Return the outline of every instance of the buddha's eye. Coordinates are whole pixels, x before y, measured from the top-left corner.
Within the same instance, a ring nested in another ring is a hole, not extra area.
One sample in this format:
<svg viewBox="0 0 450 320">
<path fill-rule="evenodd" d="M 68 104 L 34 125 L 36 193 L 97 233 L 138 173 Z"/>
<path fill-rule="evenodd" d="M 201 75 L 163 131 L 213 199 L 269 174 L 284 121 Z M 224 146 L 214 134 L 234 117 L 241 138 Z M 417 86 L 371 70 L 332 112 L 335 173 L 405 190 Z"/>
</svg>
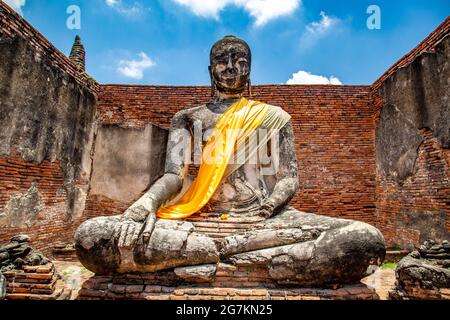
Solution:
<svg viewBox="0 0 450 320">
<path fill-rule="evenodd" d="M 220 54 L 222 55 L 217 55 L 213 57 L 213 60 L 217 62 L 215 63 L 226 63 L 228 60 L 228 55 L 224 54 Z"/>
<path fill-rule="evenodd" d="M 241 58 L 238 59 L 237 62 L 242 65 L 243 64 L 247 64 L 248 62 L 246 58 L 241 57 Z"/>
</svg>

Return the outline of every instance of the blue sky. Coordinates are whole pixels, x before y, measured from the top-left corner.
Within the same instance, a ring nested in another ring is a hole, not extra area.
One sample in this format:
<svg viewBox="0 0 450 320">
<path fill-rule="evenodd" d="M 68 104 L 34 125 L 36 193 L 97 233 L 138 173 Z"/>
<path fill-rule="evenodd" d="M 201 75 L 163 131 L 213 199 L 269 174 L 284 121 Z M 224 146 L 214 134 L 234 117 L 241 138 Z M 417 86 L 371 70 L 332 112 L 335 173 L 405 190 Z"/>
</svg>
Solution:
<svg viewBox="0 0 450 320">
<path fill-rule="evenodd" d="M 209 62 L 209 49 L 215 41 L 228 34 L 234 34 L 246 40 L 251 46 L 253 55 L 252 80 L 253 84 L 294 83 L 371 84 L 395 62 L 420 42 L 450 14 L 450 0 L 389 0 L 348 0 L 344 1 L 292 0 L 3 0 L 16 8 L 27 20 L 65 54 L 69 54 L 75 35 L 79 34 L 86 48 L 87 72 L 101 83 L 180 85 L 209 85 L 210 81 L 207 69 Z M 381 10 L 381 29 L 368 30 L 366 22 L 370 15 L 365 12 L 370 5 L 377 5 Z M 66 11 L 70 5 L 77 5 L 81 11 L 81 29 L 69 30 L 66 23 L 69 16 Z"/>
</svg>

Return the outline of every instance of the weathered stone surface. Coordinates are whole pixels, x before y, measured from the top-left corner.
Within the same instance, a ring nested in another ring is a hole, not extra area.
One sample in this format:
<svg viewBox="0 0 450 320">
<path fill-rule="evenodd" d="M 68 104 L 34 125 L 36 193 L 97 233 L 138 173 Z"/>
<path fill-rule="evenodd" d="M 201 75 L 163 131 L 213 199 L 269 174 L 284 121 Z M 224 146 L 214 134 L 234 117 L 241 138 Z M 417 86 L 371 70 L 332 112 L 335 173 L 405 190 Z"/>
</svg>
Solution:
<svg viewBox="0 0 450 320">
<path fill-rule="evenodd" d="M 119 272 L 149 272 L 171 268 L 183 265 L 194 265 L 215 262 L 219 261 L 219 254 L 212 239 L 204 235 L 195 233 L 193 225 L 189 222 L 165 220 L 161 219 L 157 221 L 148 244 L 142 241 L 142 237 L 136 246 L 119 247 L 117 241 L 114 237 L 114 231 L 118 224 L 122 223 L 118 217 L 99 217 L 83 223 L 78 230 L 75 237 L 77 252 L 81 262 L 90 270 L 99 274 Z M 138 232 L 143 228 L 143 223 L 136 223 Z"/>
<path fill-rule="evenodd" d="M 34 47 L 19 35 L 11 39 L 0 38 L 0 97 L 0 128 L 0 155 L 5 156 L 16 152 L 25 162 L 41 163 L 46 160 L 53 162 L 60 162 L 64 175 L 64 180 L 61 185 L 67 195 L 66 209 L 67 219 L 81 214 L 85 199 L 79 196 L 82 191 L 76 181 L 83 173 L 88 177 L 90 173 L 90 161 L 84 161 L 90 157 L 90 141 L 93 131 L 96 101 L 95 93 L 77 82 L 75 78 L 64 72 L 44 55 L 38 53 Z M 22 226 L 33 224 L 38 209 L 42 203 L 39 191 L 41 186 L 33 184 L 27 193 L 18 195 L 11 199 L 4 213 L 7 225 L 17 226 L 23 217 Z"/>
<path fill-rule="evenodd" d="M 375 113 L 375 148 L 377 183 L 375 215 L 380 222 L 378 226 L 385 236 L 389 246 L 412 250 L 419 244 L 430 238 L 438 241 L 450 240 L 448 229 L 448 188 L 449 181 L 450 115 L 450 83 L 447 78 L 450 71 L 450 38 L 447 26 L 429 36 L 426 44 L 421 44 L 416 50 L 415 54 L 402 61 L 403 65 L 381 82 L 379 89 L 374 94 L 376 109 L 380 108 L 380 114 Z"/>
<path fill-rule="evenodd" d="M 396 269 L 396 287 L 389 295 L 395 299 L 450 299 L 447 293 L 450 288 L 450 247 L 448 242 L 446 241 L 439 245 L 430 239 L 423 244 L 418 251 L 413 252 L 401 260 Z"/>
<path fill-rule="evenodd" d="M 266 229 L 268 230 L 261 229 L 257 231 L 251 231 L 226 237 L 222 252 L 228 255 L 268 248 L 308 241 L 315 239 L 320 235 L 320 231 L 315 230 L 311 231 L 304 231 L 300 228 L 291 229 L 287 228 L 285 229 Z"/>
<path fill-rule="evenodd" d="M 103 125 L 98 128 L 95 144 L 95 153 L 93 159 L 93 164 L 92 175 L 90 183 L 90 195 L 99 195 L 107 197 L 112 200 L 126 203 L 131 199 L 137 199 L 142 193 L 148 189 L 153 182 L 163 174 L 168 131 L 155 126 L 149 125 L 143 129 L 123 128 L 118 126 L 108 125 Z"/>
<path fill-rule="evenodd" d="M 308 237 L 302 241 L 299 237 L 294 244 L 274 246 L 272 241 L 261 242 L 258 250 L 251 250 L 238 254 L 222 251 L 223 259 L 236 266 L 263 267 L 268 271 L 270 278 L 281 284 L 310 286 L 317 285 L 330 285 L 338 283 L 355 283 L 366 275 L 367 268 L 371 265 L 379 265 L 383 260 L 385 252 L 383 238 L 380 232 L 372 226 L 363 223 L 302 213 L 292 209 L 288 209 L 275 217 L 254 225 L 254 230 L 274 230 L 283 235 L 283 229 L 288 230 L 286 234 L 291 234 L 294 227 L 301 232 L 316 234 L 312 239 Z M 84 223 L 76 234 L 78 255 L 85 266 L 96 273 L 133 272 L 153 272 L 181 266 L 192 266 L 219 261 L 218 252 L 212 239 L 196 232 L 192 224 L 188 222 L 157 219 L 151 238 L 146 246 L 140 239 L 135 248 L 119 248 L 113 237 L 114 225 L 120 223 L 118 217 L 100 217 Z M 237 237 L 246 237 L 246 232 L 238 235 L 225 238 L 235 241 Z M 254 237 L 255 233 L 251 231 L 249 237 Z M 245 248 L 245 242 L 242 242 L 241 248 Z M 193 282 L 198 281 L 193 277 Z"/>
<path fill-rule="evenodd" d="M 86 268 L 96 273 L 101 274 L 110 273 L 116 271 L 120 263 L 120 253 L 112 237 L 114 231 L 115 225 L 119 223 L 120 217 L 99 217 L 87 221 L 80 225 L 75 235 L 76 248 L 78 257 Z"/>
<path fill-rule="evenodd" d="M 189 222 L 167 220 L 159 219 L 156 223 L 148 245 L 143 244 L 138 244 L 136 255 L 137 264 L 146 265 L 155 270 L 159 270 L 171 268 L 182 265 L 194 265 L 219 261 L 219 256 L 214 243 L 210 238 L 202 234 L 194 233 L 194 226 Z"/>
<path fill-rule="evenodd" d="M 13 237 L 10 243 L 0 247 L 3 250 L 0 254 L 7 259 L 0 264 L 0 300 L 6 297 L 7 301 L 16 299 L 25 300 L 35 299 L 40 300 L 65 299 L 70 297 L 70 292 L 66 292 L 66 295 L 62 296 L 63 290 L 60 284 L 58 289 L 57 281 L 60 277 L 56 272 L 53 264 L 39 252 L 30 247 L 28 242 L 31 238 L 27 235 L 19 235 Z"/>
<path fill-rule="evenodd" d="M 6 205 L 3 214 L 0 218 L 0 225 L 3 226 L 18 227 L 27 226 L 31 227 L 37 218 L 37 215 L 42 208 L 42 197 L 39 191 L 35 182 L 33 182 L 30 188 L 25 193 L 12 196 Z"/>
<path fill-rule="evenodd" d="M 214 277 L 216 272 L 217 266 L 216 264 L 209 264 L 205 265 L 193 266 L 183 267 L 179 267 L 174 269 L 174 273 L 179 277 L 185 281 L 190 282 L 211 282 Z"/>
<path fill-rule="evenodd" d="M 25 242 L 29 242 L 30 241 L 30 237 L 27 235 L 16 235 L 11 238 L 11 241 L 15 241 L 21 243 Z"/>
<path fill-rule="evenodd" d="M 450 36 L 446 36 L 436 47 L 435 51 L 431 53 L 424 53 L 406 67 L 396 71 L 396 73 L 386 80 L 380 89 L 380 93 L 385 103 L 382 109 L 379 123 L 376 132 L 376 157 L 378 166 L 388 175 L 393 176 L 398 182 L 402 182 L 413 173 L 419 145 L 424 141 L 419 129 L 430 128 L 441 144 L 446 149 L 450 148 L 450 134 L 448 130 L 450 126 L 450 107 L 449 100 L 450 84 L 447 76 L 450 72 L 448 61 L 450 57 Z"/>
<path fill-rule="evenodd" d="M 367 270 L 370 265 L 379 265 L 383 261 L 385 252 L 383 235 L 375 228 L 364 223 L 326 217 L 321 217 L 307 213 L 300 213 L 294 210 L 287 210 L 276 217 L 260 224 L 280 228 L 298 226 L 300 231 L 302 226 L 307 229 L 312 228 L 316 231 L 323 230 L 318 238 L 290 245 L 280 246 L 233 255 L 228 258 L 234 265 L 243 266 L 250 266 L 254 265 L 265 266 L 268 270 L 271 277 L 281 284 L 291 284 L 307 286 L 329 285 L 343 283 L 354 283 L 367 275 Z"/>
</svg>

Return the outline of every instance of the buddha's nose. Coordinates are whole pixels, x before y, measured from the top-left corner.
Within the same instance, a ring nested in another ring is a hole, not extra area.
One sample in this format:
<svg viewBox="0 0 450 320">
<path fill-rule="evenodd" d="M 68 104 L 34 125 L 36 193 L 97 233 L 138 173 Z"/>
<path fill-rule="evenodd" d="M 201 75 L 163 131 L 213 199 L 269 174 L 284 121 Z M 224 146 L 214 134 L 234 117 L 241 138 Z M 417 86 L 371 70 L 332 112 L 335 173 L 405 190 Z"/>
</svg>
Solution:
<svg viewBox="0 0 450 320">
<path fill-rule="evenodd" d="M 227 68 L 232 69 L 233 67 L 232 59 L 230 55 L 228 58 Z"/>
</svg>

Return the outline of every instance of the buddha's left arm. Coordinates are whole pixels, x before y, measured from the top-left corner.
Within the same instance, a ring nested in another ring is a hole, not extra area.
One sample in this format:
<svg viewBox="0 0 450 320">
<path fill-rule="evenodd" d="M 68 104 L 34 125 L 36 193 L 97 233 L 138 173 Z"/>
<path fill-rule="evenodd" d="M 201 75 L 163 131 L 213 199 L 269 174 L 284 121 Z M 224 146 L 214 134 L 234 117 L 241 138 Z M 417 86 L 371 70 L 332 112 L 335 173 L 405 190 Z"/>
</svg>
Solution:
<svg viewBox="0 0 450 320">
<path fill-rule="evenodd" d="M 299 188 L 298 171 L 294 140 L 294 134 L 291 121 L 289 121 L 280 131 L 278 136 L 279 140 L 279 166 L 276 175 L 277 181 L 273 191 L 268 200 L 269 206 L 273 207 L 272 215 L 276 213 L 288 204 Z"/>
</svg>

